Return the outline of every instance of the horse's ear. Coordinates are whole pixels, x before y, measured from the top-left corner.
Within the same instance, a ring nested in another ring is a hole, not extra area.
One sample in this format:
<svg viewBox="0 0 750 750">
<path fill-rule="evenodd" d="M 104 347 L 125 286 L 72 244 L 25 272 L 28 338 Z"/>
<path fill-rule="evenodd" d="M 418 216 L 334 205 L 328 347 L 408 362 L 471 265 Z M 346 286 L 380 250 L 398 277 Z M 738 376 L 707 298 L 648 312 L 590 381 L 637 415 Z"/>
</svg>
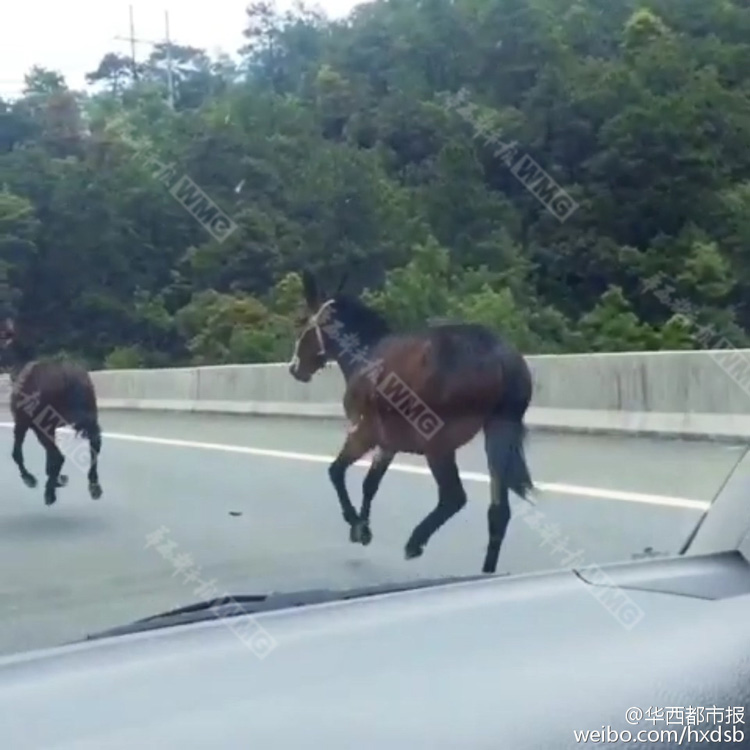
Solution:
<svg viewBox="0 0 750 750">
<path fill-rule="evenodd" d="M 306 304 L 311 311 L 316 311 L 319 305 L 319 297 L 317 285 L 315 278 L 309 270 L 305 269 L 302 273 L 303 292 Z"/>
</svg>

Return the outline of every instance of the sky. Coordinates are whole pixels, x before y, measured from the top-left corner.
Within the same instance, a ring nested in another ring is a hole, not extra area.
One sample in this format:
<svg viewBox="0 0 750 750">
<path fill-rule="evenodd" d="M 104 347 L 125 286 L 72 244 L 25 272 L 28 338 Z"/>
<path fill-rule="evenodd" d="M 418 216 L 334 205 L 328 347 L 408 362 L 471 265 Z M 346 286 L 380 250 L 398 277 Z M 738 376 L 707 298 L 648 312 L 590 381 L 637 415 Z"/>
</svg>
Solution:
<svg viewBox="0 0 750 750">
<path fill-rule="evenodd" d="M 35 65 L 55 70 L 64 75 L 69 87 L 80 90 L 85 87 L 85 74 L 96 69 L 102 57 L 109 51 L 130 56 L 130 42 L 115 39 L 129 36 L 129 5 L 133 6 L 135 37 L 158 42 L 165 38 L 165 11 L 169 11 L 170 36 L 173 42 L 205 49 L 210 55 L 220 51 L 233 55 L 244 42 L 242 31 L 246 25 L 245 9 L 250 0 L 211 0 L 207 2 L 192 2 L 188 0 L 77 0 L 10 0 L 3 4 L 0 28 L 0 97 L 15 97 L 21 94 L 25 74 Z M 317 0 L 317 4 L 331 17 L 344 17 L 360 0 Z M 152 49 L 149 44 L 136 44 L 137 59 L 145 59 Z M 276 4 L 282 11 L 292 5 L 288 0 L 282 0 Z"/>
</svg>

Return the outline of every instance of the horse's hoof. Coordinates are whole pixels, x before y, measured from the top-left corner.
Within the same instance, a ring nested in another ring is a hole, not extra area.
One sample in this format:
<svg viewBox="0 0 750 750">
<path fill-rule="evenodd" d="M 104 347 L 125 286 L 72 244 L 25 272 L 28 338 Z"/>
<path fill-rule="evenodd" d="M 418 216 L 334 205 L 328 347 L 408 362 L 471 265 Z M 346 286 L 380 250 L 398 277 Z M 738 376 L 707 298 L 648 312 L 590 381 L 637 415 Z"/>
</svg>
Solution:
<svg viewBox="0 0 750 750">
<path fill-rule="evenodd" d="M 67 486 L 68 482 L 68 476 L 66 475 L 61 474 L 58 476 L 57 483 L 57 487 L 59 488 Z"/>
<path fill-rule="evenodd" d="M 46 492 L 45 495 L 45 506 L 49 506 L 53 505 L 56 501 L 56 495 L 53 493 Z"/>
<path fill-rule="evenodd" d="M 37 480 L 34 476 L 29 474 L 30 475 L 22 476 L 22 480 L 28 488 L 36 488 L 37 484 Z"/>
<path fill-rule="evenodd" d="M 361 528 L 360 533 L 360 542 L 363 546 L 367 546 L 371 543 L 373 536 L 369 526 L 366 525 Z"/>
<path fill-rule="evenodd" d="M 418 546 L 410 544 L 407 544 L 405 550 L 405 559 L 412 559 L 420 557 L 423 553 L 424 549 L 422 546 Z"/>
<path fill-rule="evenodd" d="M 372 540 L 372 533 L 367 524 L 360 522 L 358 522 L 351 526 L 350 533 L 350 541 L 354 543 L 359 543 L 365 546 L 369 545 Z"/>
<path fill-rule="evenodd" d="M 103 492 L 101 486 L 97 483 L 91 483 L 89 486 L 90 495 L 92 499 L 97 500 L 102 496 Z"/>
</svg>

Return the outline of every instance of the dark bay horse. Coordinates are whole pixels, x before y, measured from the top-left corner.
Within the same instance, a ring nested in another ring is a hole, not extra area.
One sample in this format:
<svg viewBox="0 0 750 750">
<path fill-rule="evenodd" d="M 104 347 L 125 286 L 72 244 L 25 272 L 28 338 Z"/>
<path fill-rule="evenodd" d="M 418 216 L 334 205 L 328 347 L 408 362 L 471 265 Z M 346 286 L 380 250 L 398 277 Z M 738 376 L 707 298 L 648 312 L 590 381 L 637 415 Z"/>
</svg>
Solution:
<svg viewBox="0 0 750 750">
<path fill-rule="evenodd" d="M 0 326 L 0 348 L 2 364 L 9 368 L 12 388 L 10 402 L 14 423 L 14 442 L 12 456 L 19 469 L 22 480 L 28 487 L 35 488 L 38 480 L 25 467 L 22 447 L 27 431 L 31 429 L 46 452 L 46 468 L 45 505 L 56 503 L 56 489 L 67 484 L 67 478 L 61 471 L 65 458 L 56 442 L 56 429 L 67 425 L 72 426 L 76 433 L 88 439 L 90 447 L 90 465 L 87 477 L 90 496 L 95 500 L 101 497 L 102 491 L 98 475 L 98 457 L 101 450 L 101 432 L 98 421 L 98 412 L 94 385 L 87 371 L 77 364 L 52 360 L 33 360 L 30 348 L 19 339 L 13 319 L 6 319 Z"/>
<path fill-rule="evenodd" d="M 483 428 L 492 499 L 488 511 L 489 539 L 482 572 L 495 573 L 500 548 L 510 520 L 509 489 L 525 499 L 533 487 L 524 454 L 525 427 L 523 421 L 532 396 L 532 378 L 524 357 L 485 326 L 471 324 L 440 325 L 415 333 L 393 333 L 383 318 L 356 298 L 338 292 L 328 299 L 320 293 L 313 275 L 303 272 L 305 318 L 290 365 L 291 376 L 305 383 L 330 360 L 337 361 L 346 381 L 343 404 L 350 426 L 344 445 L 328 471 L 337 493 L 344 519 L 350 527 L 350 541 L 367 545 L 372 539 L 369 523 L 372 500 L 396 453 L 403 452 L 424 455 L 438 487 L 438 504 L 415 528 L 404 549 L 407 560 L 421 555 L 430 537 L 467 503 L 456 460 L 457 449 L 471 441 Z M 346 493 L 345 470 L 375 448 L 373 460 L 363 483 L 362 508 L 358 515 Z"/>
</svg>

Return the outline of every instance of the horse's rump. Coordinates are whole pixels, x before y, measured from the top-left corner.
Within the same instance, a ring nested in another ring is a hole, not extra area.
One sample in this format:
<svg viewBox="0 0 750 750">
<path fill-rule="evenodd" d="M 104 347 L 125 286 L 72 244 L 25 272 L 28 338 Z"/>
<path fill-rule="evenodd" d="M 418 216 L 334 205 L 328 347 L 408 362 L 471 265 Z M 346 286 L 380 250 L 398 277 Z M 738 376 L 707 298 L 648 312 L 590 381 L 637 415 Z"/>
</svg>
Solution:
<svg viewBox="0 0 750 750">
<path fill-rule="evenodd" d="M 86 434 L 98 429 L 98 412 L 94 386 L 89 374 L 83 367 L 74 363 L 44 360 L 28 363 L 21 371 L 13 384 L 11 396 L 11 410 L 15 418 L 25 414 L 30 420 L 44 415 L 48 420 L 55 419 L 59 422 L 71 425 L 79 432 Z"/>
<path fill-rule="evenodd" d="M 500 402 L 506 370 L 513 367 L 521 357 L 506 345 L 490 330 L 474 324 L 452 324 L 431 328 L 419 334 L 392 335 L 382 340 L 373 350 L 371 360 L 379 363 L 376 377 L 372 377 L 372 368 L 365 368 L 351 385 L 353 395 L 367 395 L 369 400 L 381 400 L 375 398 L 376 392 L 387 401 L 389 394 L 405 394 L 407 389 L 442 417 L 457 417 L 487 414 L 488 405 Z"/>
</svg>

